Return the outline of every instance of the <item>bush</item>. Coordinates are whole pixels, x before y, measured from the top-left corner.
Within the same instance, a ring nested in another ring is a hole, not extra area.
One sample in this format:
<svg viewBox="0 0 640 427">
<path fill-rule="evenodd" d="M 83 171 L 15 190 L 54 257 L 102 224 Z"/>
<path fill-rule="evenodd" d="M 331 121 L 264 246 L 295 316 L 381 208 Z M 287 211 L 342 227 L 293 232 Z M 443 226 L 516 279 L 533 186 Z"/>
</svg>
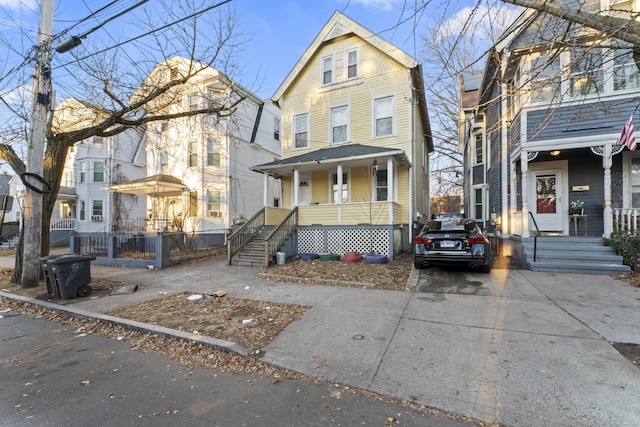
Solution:
<svg viewBox="0 0 640 427">
<path fill-rule="evenodd" d="M 623 257 L 623 263 L 629 266 L 634 271 L 640 271 L 640 237 L 634 234 L 622 234 L 624 235 L 614 236 L 610 239 L 605 240 L 605 244 L 612 247 L 615 253 Z"/>
</svg>

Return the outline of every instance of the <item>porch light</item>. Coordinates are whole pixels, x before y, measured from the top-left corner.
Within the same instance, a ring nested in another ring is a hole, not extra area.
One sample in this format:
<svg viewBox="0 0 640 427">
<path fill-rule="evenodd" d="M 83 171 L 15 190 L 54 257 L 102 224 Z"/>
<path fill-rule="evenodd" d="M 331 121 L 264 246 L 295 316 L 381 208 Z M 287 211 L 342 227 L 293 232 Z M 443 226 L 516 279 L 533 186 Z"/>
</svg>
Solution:
<svg viewBox="0 0 640 427">
<path fill-rule="evenodd" d="M 550 152 L 550 155 L 554 156 L 558 156 L 560 153 L 560 151 L 558 150 L 554 150 Z"/>
<path fill-rule="evenodd" d="M 378 163 L 377 159 L 374 159 L 372 169 L 372 173 L 375 177 L 377 175 L 378 167 Z"/>
</svg>

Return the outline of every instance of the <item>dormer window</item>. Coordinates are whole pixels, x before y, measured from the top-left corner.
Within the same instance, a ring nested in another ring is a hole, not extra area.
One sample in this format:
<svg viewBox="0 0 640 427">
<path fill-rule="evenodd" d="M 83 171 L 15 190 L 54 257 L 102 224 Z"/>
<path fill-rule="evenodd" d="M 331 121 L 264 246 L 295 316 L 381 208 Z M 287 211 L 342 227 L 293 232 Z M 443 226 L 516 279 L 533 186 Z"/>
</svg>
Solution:
<svg viewBox="0 0 640 427">
<path fill-rule="evenodd" d="M 324 85 L 333 83 L 333 56 L 327 56 L 322 59 L 322 81 Z"/>
</svg>

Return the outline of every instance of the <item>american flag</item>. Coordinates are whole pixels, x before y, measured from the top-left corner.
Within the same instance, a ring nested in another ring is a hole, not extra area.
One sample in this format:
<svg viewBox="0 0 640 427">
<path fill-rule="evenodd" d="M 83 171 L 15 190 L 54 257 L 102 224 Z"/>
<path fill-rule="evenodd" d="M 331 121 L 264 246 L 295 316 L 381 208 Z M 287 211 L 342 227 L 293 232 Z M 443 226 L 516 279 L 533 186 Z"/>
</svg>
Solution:
<svg viewBox="0 0 640 427">
<path fill-rule="evenodd" d="M 627 121 L 624 127 L 618 140 L 618 144 L 626 146 L 630 151 L 635 151 L 637 146 L 636 143 L 636 139 L 633 127 L 633 115 L 631 115 Z"/>
</svg>

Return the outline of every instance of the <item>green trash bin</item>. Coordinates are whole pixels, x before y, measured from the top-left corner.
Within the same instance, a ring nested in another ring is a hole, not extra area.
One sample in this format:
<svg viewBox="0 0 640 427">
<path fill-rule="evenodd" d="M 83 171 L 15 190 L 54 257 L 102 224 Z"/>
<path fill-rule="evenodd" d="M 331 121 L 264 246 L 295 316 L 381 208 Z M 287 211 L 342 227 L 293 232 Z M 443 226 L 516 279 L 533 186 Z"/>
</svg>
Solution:
<svg viewBox="0 0 640 427">
<path fill-rule="evenodd" d="M 48 261 L 60 299 L 70 299 L 87 296 L 91 293 L 92 289 L 89 285 L 91 281 L 90 266 L 90 262 L 97 258 L 95 256 L 83 255 L 63 255 Z"/>
</svg>

